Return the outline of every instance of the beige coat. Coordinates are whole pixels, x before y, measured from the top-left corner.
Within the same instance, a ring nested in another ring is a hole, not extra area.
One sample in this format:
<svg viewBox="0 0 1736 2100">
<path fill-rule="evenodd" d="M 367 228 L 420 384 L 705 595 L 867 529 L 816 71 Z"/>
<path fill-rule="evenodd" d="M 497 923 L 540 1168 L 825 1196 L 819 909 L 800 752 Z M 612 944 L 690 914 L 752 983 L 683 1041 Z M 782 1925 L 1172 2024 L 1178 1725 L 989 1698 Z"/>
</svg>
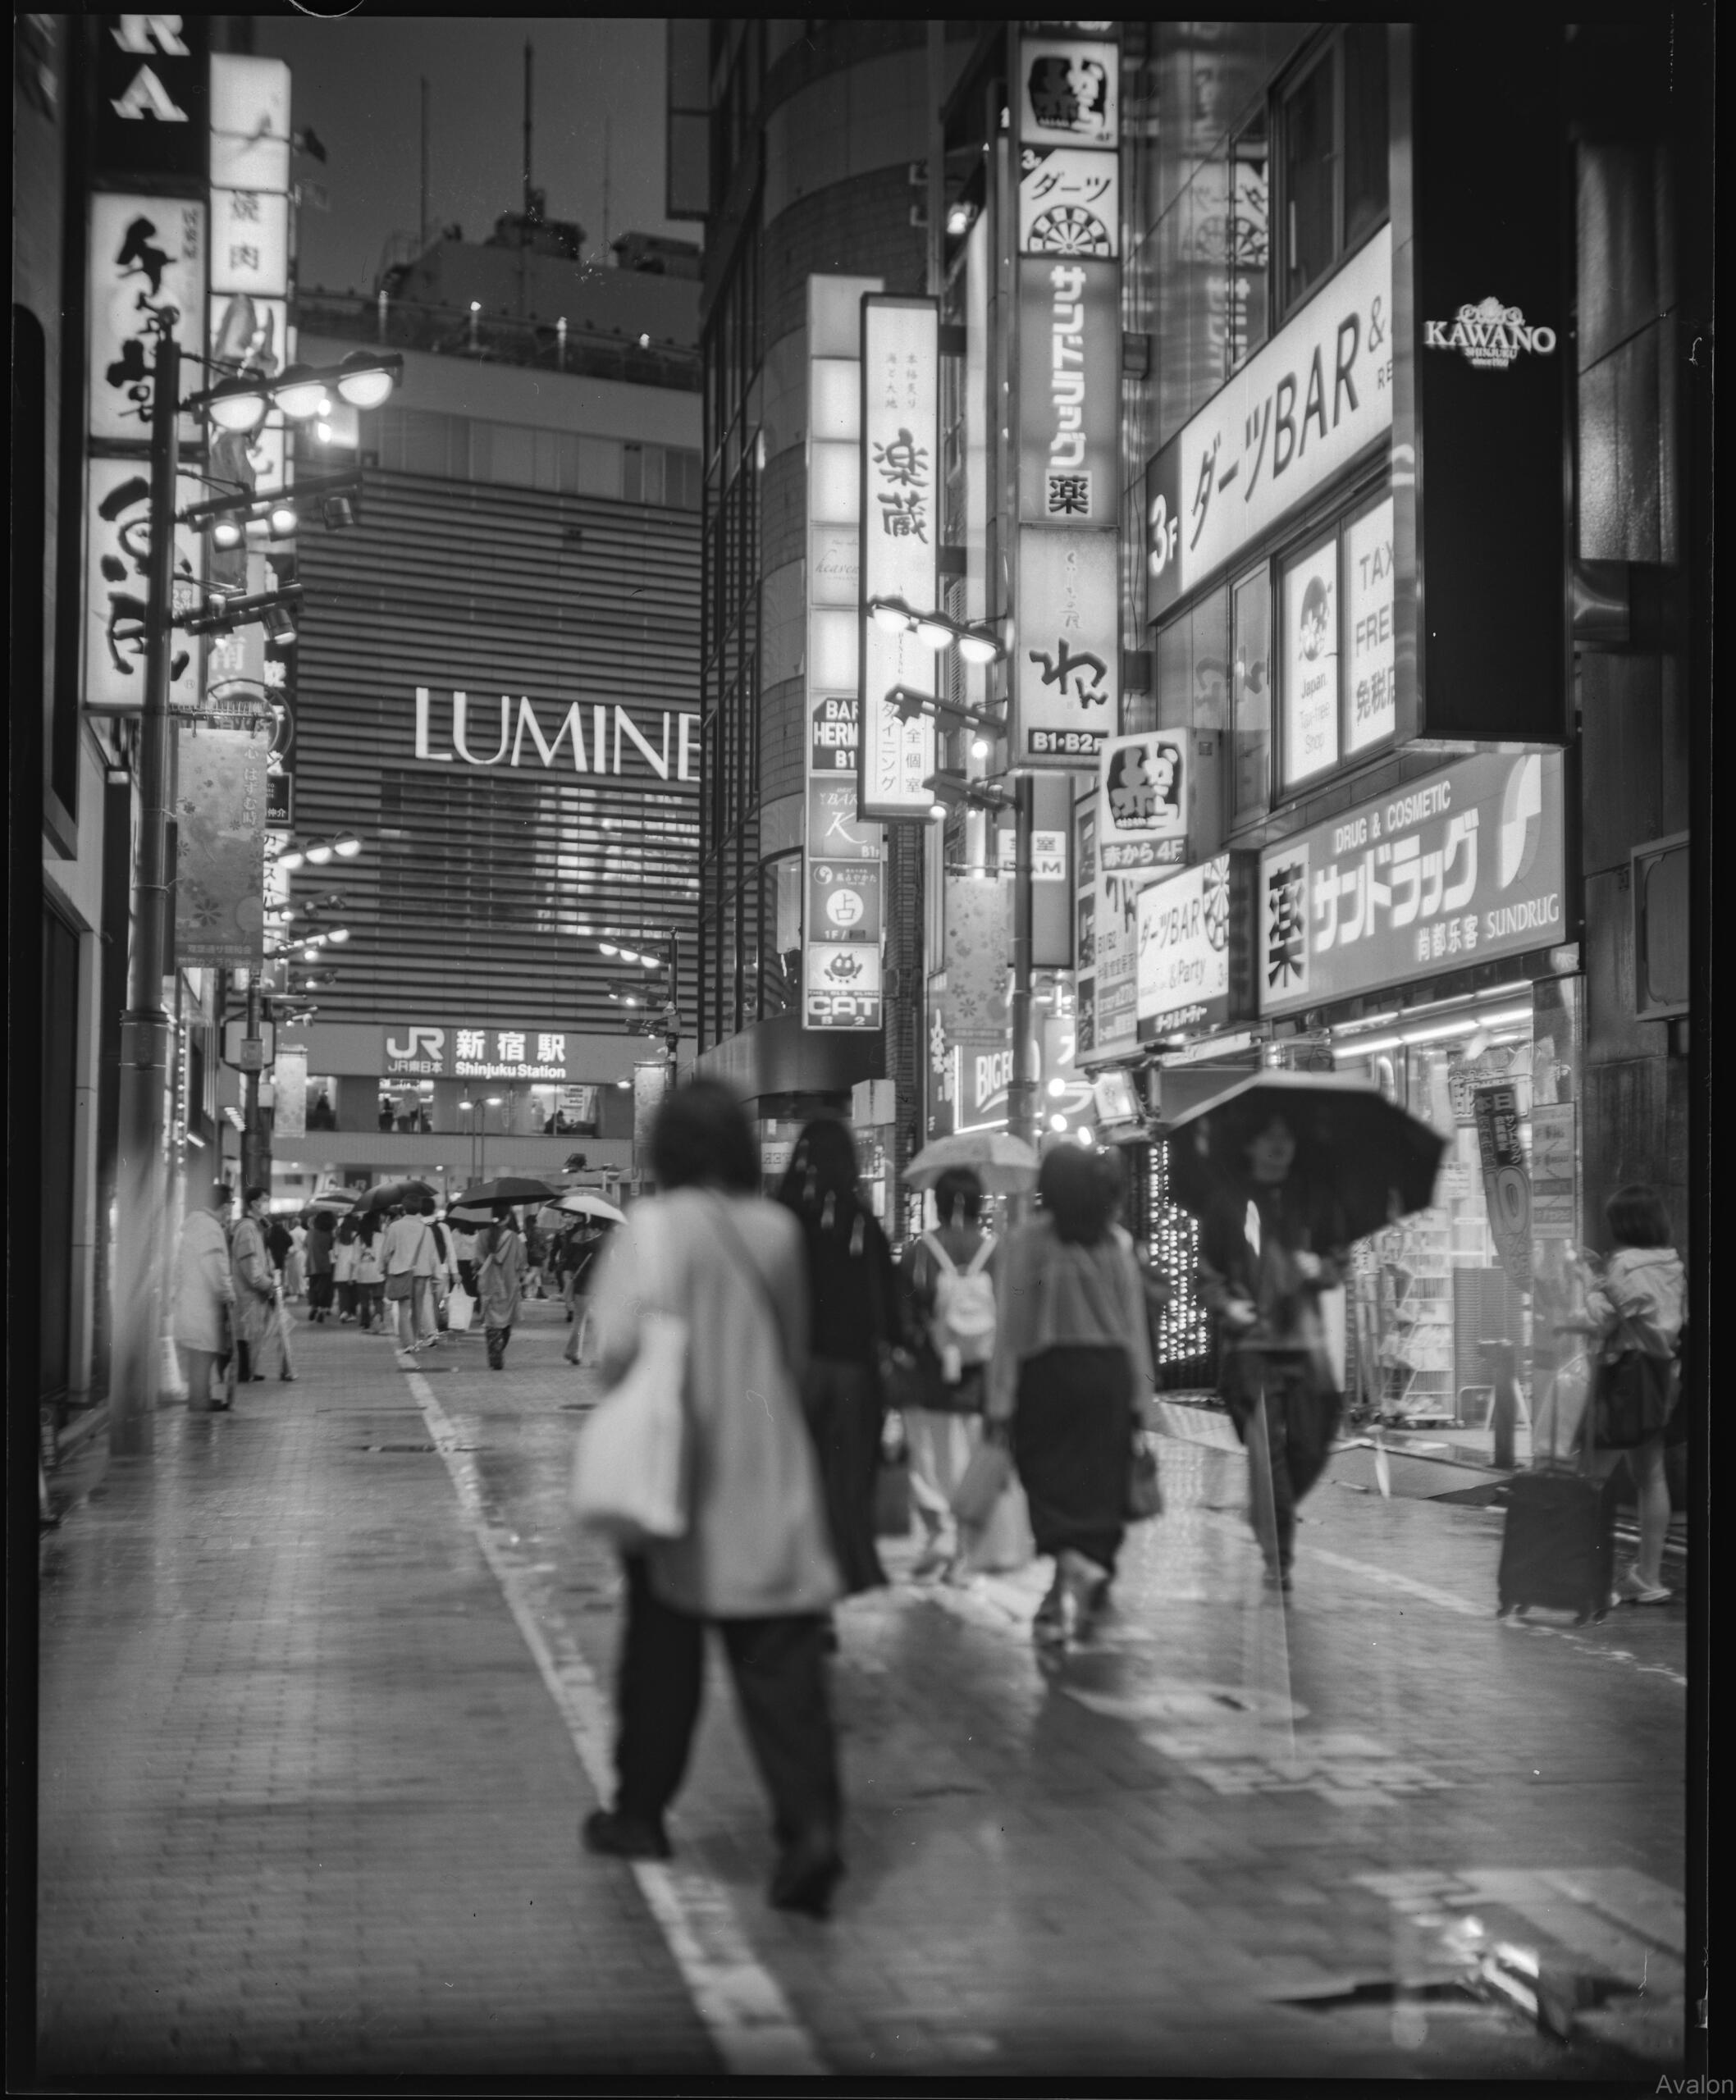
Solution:
<svg viewBox="0 0 1736 2100">
<path fill-rule="evenodd" d="M 173 1338 L 184 1348 L 217 1354 L 226 1349 L 222 1309 L 235 1299 L 228 1240 L 221 1221 L 209 1209 L 190 1213 L 184 1221 L 177 1251 L 173 1323 Z"/>
<path fill-rule="evenodd" d="M 252 1217 L 244 1217 L 236 1228 L 232 1250 L 232 1267 L 236 1308 L 236 1338 L 251 1346 L 263 1341 L 275 1312 L 276 1274 L 266 1248 L 263 1226 Z"/>
<path fill-rule="evenodd" d="M 705 1618 L 759 1618 L 825 1610 L 842 1591 L 827 1533 L 817 1458 L 802 1411 L 798 1387 L 806 1355 L 807 1298 L 800 1227 L 785 1210 L 760 1198 L 685 1189 L 636 1205 L 604 1257 L 593 1299 L 605 1381 L 614 1385 L 634 1358 L 643 1310 L 666 1310 L 689 1322 L 685 1394 L 691 1439 L 691 1522 L 683 1539 L 653 1547 L 648 1555 L 653 1590 L 666 1604 Z"/>
</svg>

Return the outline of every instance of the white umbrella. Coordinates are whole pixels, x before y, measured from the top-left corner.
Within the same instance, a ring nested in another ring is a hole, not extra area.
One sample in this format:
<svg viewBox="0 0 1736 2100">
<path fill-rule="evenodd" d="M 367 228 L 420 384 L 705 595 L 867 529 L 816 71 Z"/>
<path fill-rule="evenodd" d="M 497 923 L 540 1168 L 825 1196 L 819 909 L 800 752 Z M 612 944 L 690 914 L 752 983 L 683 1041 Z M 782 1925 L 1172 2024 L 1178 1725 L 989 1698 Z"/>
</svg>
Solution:
<svg viewBox="0 0 1736 2100">
<path fill-rule="evenodd" d="M 910 1187 L 930 1188 L 943 1173 L 955 1168 L 967 1168 L 975 1172 L 988 1193 L 1027 1193 L 1035 1188 L 1039 1169 L 1039 1157 L 1031 1147 L 1002 1131 L 984 1130 L 960 1133 L 935 1139 L 921 1149 L 904 1176 Z"/>
<path fill-rule="evenodd" d="M 569 1217 L 582 1217 L 611 1223 L 625 1222 L 624 1212 L 600 1196 L 586 1190 L 573 1190 L 546 1208 L 550 1212 L 564 1213 Z"/>
</svg>

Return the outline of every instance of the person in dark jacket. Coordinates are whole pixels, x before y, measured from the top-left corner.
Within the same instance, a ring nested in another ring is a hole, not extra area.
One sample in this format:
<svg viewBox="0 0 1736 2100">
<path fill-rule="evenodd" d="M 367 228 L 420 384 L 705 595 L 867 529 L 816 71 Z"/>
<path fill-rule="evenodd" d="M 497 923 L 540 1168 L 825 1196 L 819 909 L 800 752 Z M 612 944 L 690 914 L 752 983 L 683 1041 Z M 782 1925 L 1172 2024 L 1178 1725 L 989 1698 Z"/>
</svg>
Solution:
<svg viewBox="0 0 1736 2100">
<path fill-rule="evenodd" d="M 799 1136 L 778 1196 L 801 1226 L 806 1254 L 810 1306 L 810 1361 L 802 1384 L 804 1408 L 817 1445 L 834 1549 L 847 1595 L 886 1584 L 875 1539 L 874 1507 L 884 1410 L 879 1365 L 881 1351 L 902 1338 L 898 1287 L 889 1243 L 859 1188 L 857 1160 L 852 1134 L 842 1121 L 825 1118 L 810 1123 Z"/>
<path fill-rule="evenodd" d="M 1291 1590 L 1296 1505 L 1323 1472 L 1342 1406 L 1342 1395 L 1327 1346 L 1318 1297 L 1344 1282 L 1348 1260 L 1343 1224 L 1336 1205 L 1312 1184 L 1291 1125 L 1275 1115 L 1244 1143 L 1245 1174 L 1229 1184 L 1201 1223 L 1199 1274 L 1205 1303 L 1223 1323 L 1221 1395 L 1249 1455 L 1250 1517 L 1265 1559 L 1267 1582 L 1286 1594 Z"/>
<path fill-rule="evenodd" d="M 280 1279 L 283 1278 L 295 1244 L 289 1226 L 283 1219 L 273 1217 L 270 1218 L 266 1226 L 265 1244 L 270 1260 Z"/>
<path fill-rule="evenodd" d="M 322 1209 L 313 1214 L 308 1234 L 305 1253 L 310 1319 L 315 1323 L 324 1323 L 330 1317 L 334 1295 L 334 1256 L 336 1219 L 331 1211 Z"/>
</svg>

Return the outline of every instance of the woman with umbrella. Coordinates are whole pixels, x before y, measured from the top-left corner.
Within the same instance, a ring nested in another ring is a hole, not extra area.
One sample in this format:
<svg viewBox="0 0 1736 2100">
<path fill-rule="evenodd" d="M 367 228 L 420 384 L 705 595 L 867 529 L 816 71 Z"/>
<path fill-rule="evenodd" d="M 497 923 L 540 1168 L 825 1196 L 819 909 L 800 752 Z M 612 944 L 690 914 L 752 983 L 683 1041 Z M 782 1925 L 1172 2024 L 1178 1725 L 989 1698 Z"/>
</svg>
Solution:
<svg viewBox="0 0 1736 2100">
<path fill-rule="evenodd" d="M 504 1370 L 504 1354 L 519 1310 L 527 1267 L 524 1241 L 517 1227 L 511 1203 L 502 1199 L 493 1205 L 493 1221 L 477 1236 L 477 1293 L 480 1303 L 488 1365 L 492 1371 Z"/>
</svg>

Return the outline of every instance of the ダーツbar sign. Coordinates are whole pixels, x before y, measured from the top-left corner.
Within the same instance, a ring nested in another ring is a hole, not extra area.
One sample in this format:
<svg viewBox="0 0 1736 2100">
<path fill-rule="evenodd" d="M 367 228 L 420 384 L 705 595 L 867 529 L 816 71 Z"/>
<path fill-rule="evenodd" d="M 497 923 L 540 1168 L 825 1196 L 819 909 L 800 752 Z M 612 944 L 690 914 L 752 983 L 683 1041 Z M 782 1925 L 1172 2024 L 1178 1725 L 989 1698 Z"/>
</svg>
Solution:
<svg viewBox="0 0 1736 2100">
<path fill-rule="evenodd" d="M 938 684 L 939 659 L 908 631 L 889 632 L 867 615 L 870 602 L 894 599 L 916 614 L 937 611 L 939 521 L 939 312 L 934 299 L 866 294 L 861 303 L 862 386 L 860 536 L 861 591 L 859 815 L 876 819 L 925 818 L 934 797 L 923 782 L 934 772 L 935 735 L 933 718 L 916 713 L 906 720 L 886 701 L 894 687 L 933 696 Z"/>
</svg>

